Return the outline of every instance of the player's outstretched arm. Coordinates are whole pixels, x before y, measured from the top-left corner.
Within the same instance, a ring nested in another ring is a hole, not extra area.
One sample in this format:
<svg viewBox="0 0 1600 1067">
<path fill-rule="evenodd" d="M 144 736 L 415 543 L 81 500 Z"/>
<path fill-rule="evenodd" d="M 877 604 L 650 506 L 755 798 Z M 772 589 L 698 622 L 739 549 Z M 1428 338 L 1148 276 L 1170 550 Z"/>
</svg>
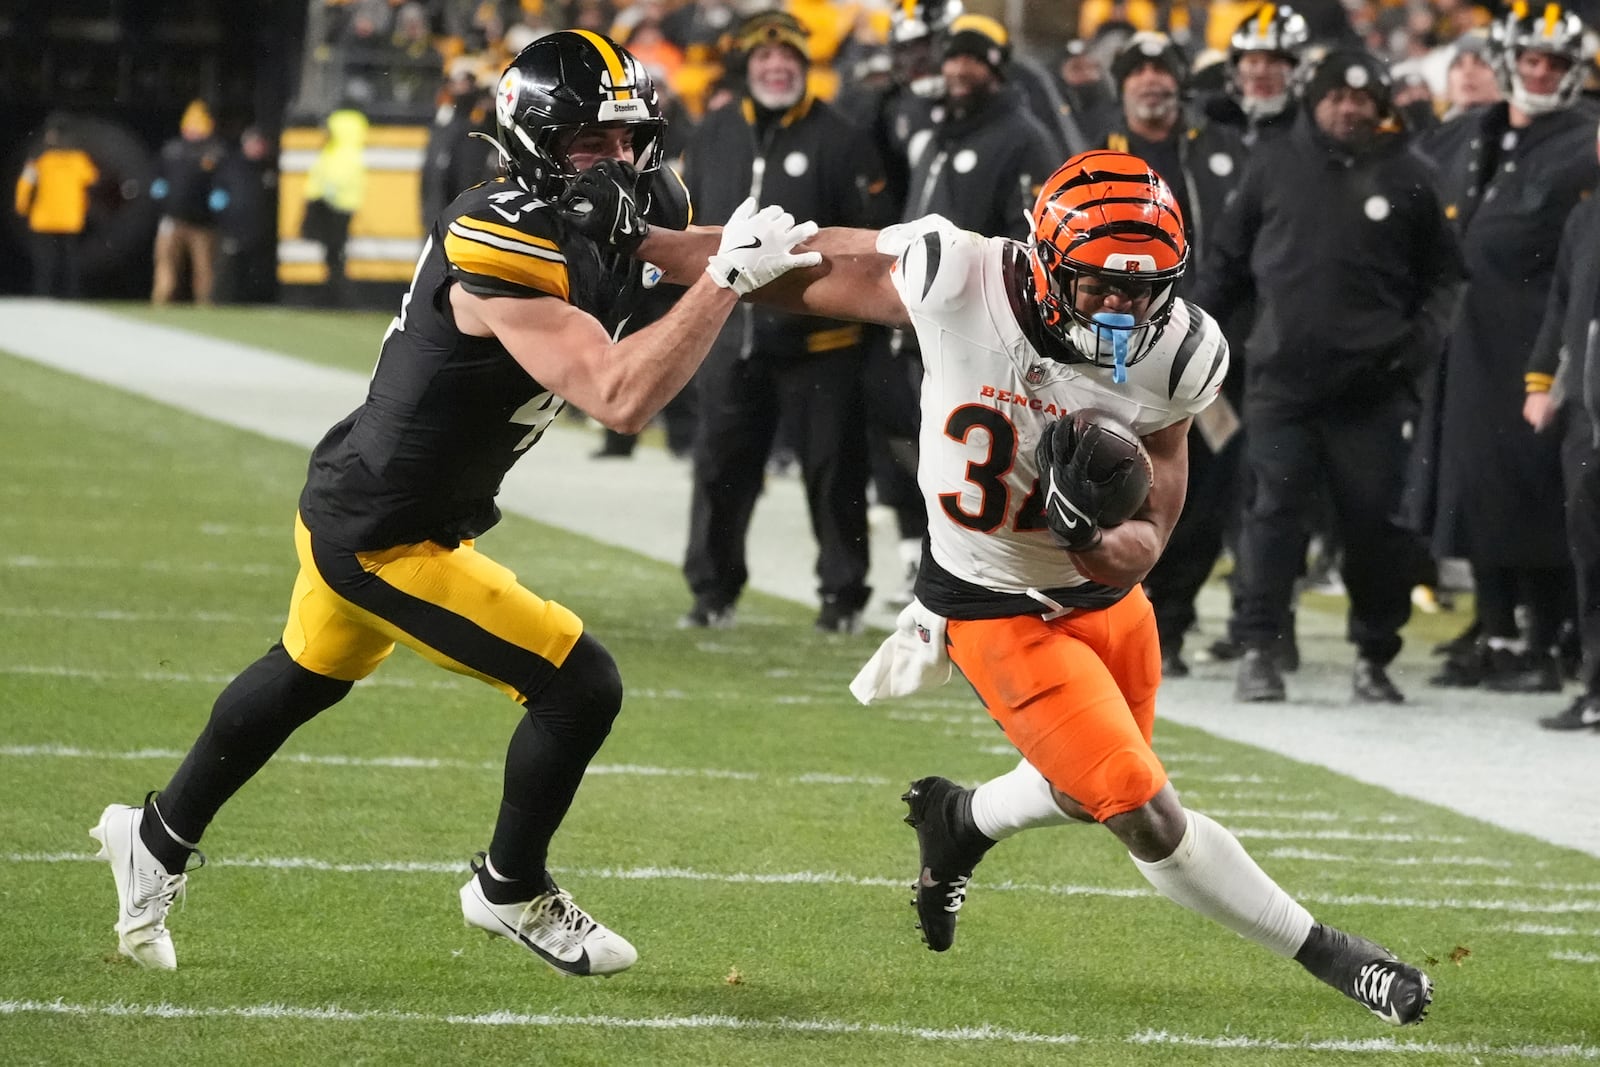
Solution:
<svg viewBox="0 0 1600 1067">
<path fill-rule="evenodd" d="M 578 174 L 557 205 L 570 226 L 611 250 L 643 259 L 663 271 L 664 280 L 677 285 L 692 286 L 719 249 L 722 238 L 720 228 L 691 227 L 682 231 L 651 225 L 640 215 L 634 197 L 635 175 L 625 163 L 604 161 Z M 879 231 L 829 227 L 807 242 L 803 249 L 822 253 L 822 262 L 813 269 L 792 271 L 749 294 L 749 299 L 799 313 L 879 323 L 897 327 L 909 326 L 909 319 L 889 277 L 895 257 L 878 252 Z"/>
<path fill-rule="evenodd" d="M 1102 531 L 1102 538 L 1096 546 L 1086 551 L 1072 553 L 1073 562 L 1079 572 L 1095 581 L 1119 588 L 1130 589 L 1144 579 L 1160 557 L 1184 504 L 1188 474 L 1187 435 L 1192 420 L 1186 419 L 1141 438 L 1150 457 L 1153 475 L 1149 494 L 1141 510 L 1127 521 Z"/>
<path fill-rule="evenodd" d="M 818 255 L 795 251 L 796 244 L 815 233 L 814 223 L 796 224 L 793 218 L 776 207 L 756 212 L 753 205 L 730 219 L 693 285 L 664 317 L 625 339 L 614 342 L 597 319 L 560 299 L 481 296 L 454 284 L 449 293 L 457 328 L 471 336 L 494 336 L 534 379 L 611 429 L 636 434 L 684 386 L 705 357 L 740 296 L 794 269 L 815 265 Z"/>
</svg>

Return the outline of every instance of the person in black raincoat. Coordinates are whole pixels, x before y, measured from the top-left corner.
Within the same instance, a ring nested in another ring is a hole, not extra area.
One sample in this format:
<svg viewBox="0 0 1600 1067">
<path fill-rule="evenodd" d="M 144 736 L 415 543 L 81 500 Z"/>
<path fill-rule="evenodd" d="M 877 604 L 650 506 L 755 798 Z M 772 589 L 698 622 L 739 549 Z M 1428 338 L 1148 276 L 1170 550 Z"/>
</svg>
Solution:
<svg viewBox="0 0 1600 1067">
<path fill-rule="evenodd" d="M 1523 377 L 1550 291 L 1562 227 L 1572 208 L 1600 182 L 1594 146 L 1595 116 L 1579 102 L 1583 25 L 1573 13 L 1554 5 L 1534 15 L 1502 17 L 1491 29 L 1491 48 L 1506 100 L 1447 123 L 1425 137 L 1418 148 L 1437 165 L 1442 200 L 1459 233 L 1470 280 L 1422 426 L 1418 498 L 1414 517 L 1431 535 L 1436 557 L 1466 557 L 1473 567 L 1478 640 L 1457 649 L 1434 684 L 1484 686 L 1505 691 L 1555 691 L 1561 687 L 1560 666 L 1554 651 L 1572 596 L 1557 435 L 1540 436 L 1522 419 Z M 1528 610 L 1528 633 L 1521 635 L 1515 611 L 1520 603 Z"/>
</svg>

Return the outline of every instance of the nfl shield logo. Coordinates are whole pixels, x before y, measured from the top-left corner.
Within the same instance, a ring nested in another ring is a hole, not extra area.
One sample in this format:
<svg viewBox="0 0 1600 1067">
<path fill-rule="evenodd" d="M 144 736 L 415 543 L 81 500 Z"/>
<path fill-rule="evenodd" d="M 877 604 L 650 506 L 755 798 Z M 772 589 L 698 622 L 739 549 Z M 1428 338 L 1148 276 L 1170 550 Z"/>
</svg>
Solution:
<svg viewBox="0 0 1600 1067">
<path fill-rule="evenodd" d="M 1037 386 L 1044 380 L 1045 373 L 1045 369 L 1042 364 L 1036 363 L 1027 370 L 1024 377 L 1027 384 Z"/>
<path fill-rule="evenodd" d="M 915 625 L 915 631 L 918 638 L 923 644 L 931 644 L 931 631 L 926 627 L 919 623 Z"/>
</svg>

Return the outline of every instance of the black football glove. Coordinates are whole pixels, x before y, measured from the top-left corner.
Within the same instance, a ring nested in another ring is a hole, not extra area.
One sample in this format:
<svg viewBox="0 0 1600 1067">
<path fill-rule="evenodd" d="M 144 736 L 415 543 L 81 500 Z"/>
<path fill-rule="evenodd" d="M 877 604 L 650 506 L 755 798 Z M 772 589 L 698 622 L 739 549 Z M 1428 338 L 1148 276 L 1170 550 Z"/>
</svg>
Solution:
<svg viewBox="0 0 1600 1067">
<path fill-rule="evenodd" d="M 607 159 L 598 162 L 582 171 L 571 180 L 556 205 L 561 215 L 575 230 L 595 241 L 603 248 L 632 257 L 650 230 L 635 196 L 638 180 L 638 172 L 624 161 Z"/>
<path fill-rule="evenodd" d="M 1100 520 L 1108 503 L 1119 500 L 1138 460 L 1132 455 L 1108 464 L 1105 455 L 1095 456 L 1102 445 L 1109 445 L 1110 432 L 1095 423 L 1068 417 L 1048 425 L 1034 453 L 1045 493 L 1044 508 L 1047 526 L 1057 541 L 1071 552 L 1082 552 L 1096 547 L 1103 537 Z"/>
<path fill-rule="evenodd" d="M 1082 496 L 1081 487 L 1075 485 L 1070 474 L 1077 443 L 1074 422 L 1070 419 L 1060 419 L 1047 425 L 1036 447 L 1035 456 L 1041 485 L 1045 492 L 1044 509 L 1047 527 L 1059 544 L 1071 551 L 1080 552 L 1093 548 L 1100 543 L 1102 533 L 1090 510 L 1073 495 Z"/>
</svg>

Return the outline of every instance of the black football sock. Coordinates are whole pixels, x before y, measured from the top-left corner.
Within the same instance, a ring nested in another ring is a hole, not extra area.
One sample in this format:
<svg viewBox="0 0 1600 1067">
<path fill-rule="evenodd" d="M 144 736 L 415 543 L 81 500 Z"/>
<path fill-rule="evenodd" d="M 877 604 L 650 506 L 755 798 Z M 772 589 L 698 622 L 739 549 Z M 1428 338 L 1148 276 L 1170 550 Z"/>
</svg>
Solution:
<svg viewBox="0 0 1600 1067">
<path fill-rule="evenodd" d="M 170 830 L 157 807 L 156 794 L 152 793 L 147 797 L 139 830 L 141 840 L 159 863 L 171 874 L 181 873 L 186 867 L 191 854 L 197 850 L 196 843 L 180 839 Z"/>
<path fill-rule="evenodd" d="M 344 697 L 354 684 L 318 675 L 295 664 L 280 643 L 235 678 L 217 698 L 209 722 L 164 790 L 159 793 L 160 817 L 173 838 L 197 844 L 219 809 L 259 770 L 297 728 Z M 155 851 L 156 845 L 146 836 L 145 843 Z M 147 822 L 146 831 L 158 829 Z"/>
<path fill-rule="evenodd" d="M 548 878 L 546 867 L 550 842 L 569 808 L 589 763 L 605 739 L 622 703 L 622 684 L 613 659 L 600 643 L 585 633 L 547 684 L 527 700 L 527 712 L 518 723 L 507 750 L 502 805 L 488 853 L 495 872 L 510 881 L 538 885 Z"/>
</svg>

